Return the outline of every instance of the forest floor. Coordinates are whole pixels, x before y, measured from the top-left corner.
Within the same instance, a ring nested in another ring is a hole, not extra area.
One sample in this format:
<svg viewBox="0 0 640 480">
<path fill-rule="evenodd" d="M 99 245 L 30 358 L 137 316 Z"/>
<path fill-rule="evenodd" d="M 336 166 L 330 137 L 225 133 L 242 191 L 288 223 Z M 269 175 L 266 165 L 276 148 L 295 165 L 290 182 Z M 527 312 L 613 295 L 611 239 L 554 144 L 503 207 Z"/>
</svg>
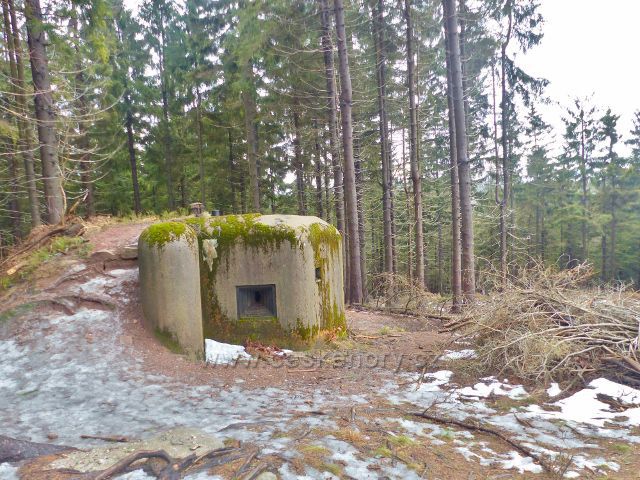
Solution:
<svg viewBox="0 0 640 480">
<path fill-rule="evenodd" d="M 124 436 L 130 439 L 145 439 L 177 427 L 188 427 L 233 445 L 241 444 L 257 453 L 251 461 L 263 463 L 281 479 L 306 478 L 482 479 L 489 478 L 640 478 L 640 393 L 631 389 L 624 394 L 635 396 L 632 403 L 618 403 L 617 408 L 596 401 L 597 393 L 611 393 L 613 386 L 602 378 L 586 389 L 562 392 L 557 386 L 522 385 L 516 378 L 477 378 L 466 357 L 473 356 L 473 345 L 462 344 L 453 336 L 438 333 L 438 322 L 361 310 L 348 310 L 349 338 L 319 342 L 311 350 L 277 358 L 267 355 L 230 365 L 212 365 L 191 361 L 167 348 L 144 325 L 138 294 L 138 276 L 136 260 L 105 262 L 99 255 L 57 255 L 41 265 L 28 282 L 15 285 L 0 295 L 0 328 L 0 434 L 24 440 L 60 444 L 88 450 L 106 443 L 80 436 Z M 69 470 L 79 468 L 77 463 L 63 455 L 20 465 L 0 464 L 0 479 L 61 479 L 78 477 Z M 146 223 L 116 224 L 89 227 L 85 235 L 93 252 L 116 249 L 134 242 Z M 209 471 L 186 477 L 192 480 L 233 478 L 244 458 Z M 154 478 L 139 470 L 118 477 L 128 479 Z M 468 426 L 481 425 L 504 436 L 475 430 Z M 92 470 L 104 468 L 98 460 Z M 513 446 L 522 446 L 531 456 Z"/>
</svg>

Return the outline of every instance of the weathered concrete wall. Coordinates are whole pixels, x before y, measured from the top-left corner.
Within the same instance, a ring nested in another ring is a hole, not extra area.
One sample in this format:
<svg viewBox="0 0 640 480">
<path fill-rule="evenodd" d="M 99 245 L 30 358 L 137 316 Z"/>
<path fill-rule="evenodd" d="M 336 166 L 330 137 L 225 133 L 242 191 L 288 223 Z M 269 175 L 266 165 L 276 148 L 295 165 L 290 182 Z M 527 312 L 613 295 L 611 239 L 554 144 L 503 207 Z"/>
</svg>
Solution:
<svg viewBox="0 0 640 480">
<path fill-rule="evenodd" d="M 205 237 L 218 239 L 218 257 L 210 269 L 208 264 L 201 262 L 204 329 L 206 337 L 233 342 L 240 342 L 246 338 L 251 337 L 267 342 L 298 347 L 312 339 L 322 330 L 345 331 L 341 238 L 336 229 L 319 218 L 287 215 L 220 216 L 209 220 L 200 227 Z M 276 287 L 277 318 L 238 318 L 236 287 L 248 285 L 272 285 Z M 316 268 L 320 268 L 320 279 L 316 279 Z"/>
<path fill-rule="evenodd" d="M 342 238 L 335 228 L 317 217 L 248 214 L 205 218 L 189 218 L 179 222 L 168 222 L 152 225 L 142 234 L 139 243 L 140 280 L 143 308 L 150 326 L 159 332 L 171 334 L 180 345 L 191 354 L 201 356 L 205 338 L 240 344 L 248 338 L 283 346 L 302 347 L 323 331 L 346 332 L 343 290 Z M 237 307 L 237 286 L 275 285 L 277 317 L 259 317 L 239 318 Z"/>
<path fill-rule="evenodd" d="M 173 338 L 186 353 L 193 357 L 204 358 L 204 345 L 199 268 L 199 251 L 197 237 L 195 231 L 183 223 L 167 222 L 149 226 L 140 237 L 138 245 L 141 302 L 147 323 L 162 339 Z"/>
</svg>

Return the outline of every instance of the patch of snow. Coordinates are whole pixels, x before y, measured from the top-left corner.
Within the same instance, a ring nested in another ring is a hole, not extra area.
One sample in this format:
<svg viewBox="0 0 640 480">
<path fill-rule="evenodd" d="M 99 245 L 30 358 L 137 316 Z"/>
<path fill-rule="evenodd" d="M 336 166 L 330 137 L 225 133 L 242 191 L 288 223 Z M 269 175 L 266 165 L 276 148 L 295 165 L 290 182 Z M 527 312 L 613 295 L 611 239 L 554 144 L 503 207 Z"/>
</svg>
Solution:
<svg viewBox="0 0 640 480">
<path fill-rule="evenodd" d="M 144 472 L 141 468 L 125 474 L 114 477 L 119 480 L 153 480 L 157 477 L 153 477 Z"/>
<path fill-rule="evenodd" d="M 110 275 L 119 276 L 126 275 L 124 274 L 128 274 L 133 270 L 137 270 L 135 269 L 112 269 L 114 270 L 110 270 L 109 273 Z"/>
<path fill-rule="evenodd" d="M 493 381 L 488 384 L 480 382 L 475 384 L 473 387 L 466 387 L 455 390 L 460 396 L 471 397 L 486 398 L 492 395 L 507 396 L 513 399 L 519 399 L 527 397 L 529 395 L 521 385 L 512 386 L 499 381 Z"/>
<path fill-rule="evenodd" d="M 7 463 L 2 463 L 0 466 L 0 479 L 5 480 L 19 480 L 18 473 L 17 475 L 18 468 L 11 465 Z"/>
<path fill-rule="evenodd" d="M 281 357 L 285 357 L 288 355 L 292 354 L 293 352 L 292 350 L 284 349 L 274 353 L 276 354 L 274 355 Z"/>
<path fill-rule="evenodd" d="M 323 439 L 323 444 L 333 452 L 331 459 L 344 464 L 344 473 L 351 477 L 364 480 L 367 479 L 374 479 L 379 478 L 377 474 L 367 468 L 374 463 L 372 460 L 363 460 L 356 457 L 358 450 L 349 443 L 328 436 Z"/>
<path fill-rule="evenodd" d="M 570 478 L 568 479 L 579 478 L 579 476 L 580 476 L 578 472 L 571 470 L 573 471 L 568 471 L 564 474 L 564 478 Z"/>
<path fill-rule="evenodd" d="M 211 475 L 206 472 L 199 472 L 199 473 L 188 475 L 183 479 L 186 480 L 225 480 L 221 477 L 217 475 Z M 154 478 L 156 477 L 151 477 Z"/>
<path fill-rule="evenodd" d="M 547 418 L 554 418 L 603 427 L 606 421 L 625 425 L 636 426 L 640 425 L 640 391 L 611 381 L 603 378 L 598 378 L 589 383 L 589 387 L 579 391 L 572 395 L 553 404 L 561 408 L 561 411 L 546 411 L 536 405 L 529 406 L 529 410 Z M 598 394 L 604 394 L 617 399 L 623 404 L 627 404 L 631 407 L 622 412 L 612 411 L 609 405 L 596 399 Z M 619 436 L 626 436 L 626 432 L 620 431 Z M 626 416 L 627 420 L 617 421 L 622 417 Z"/>
<path fill-rule="evenodd" d="M 557 396 L 562 392 L 559 386 L 559 384 L 554 382 L 550 386 L 546 391 L 549 397 L 553 397 Z"/>
<path fill-rule="evenodd" d="M 425 374 L 425 377 L 431 378 L 435 379 L 430 384 L 439 385 L 444 385 L 448 383 L 453 375 L 453 372 L 449 370 L 441 370 L 439 371 Z"/>
<path fill-rule="evenodd" d="M 467 359 L 471 359 L 477 357 L 476 351 L 472 349 L 464 349 L 459 351 L 449 350 L 445 350 L 445 352 L 441 357 L 440 355 L 440 360 L 448 360 Z"/>
<path fill-rule="evenodd" d="M 421 474 L 420 476 L 413 470 L 408 468 L 404 463 L 400 462 L 393 462 L 389 465 L 382 465 L 382 471 L 386 474 L 382 478 L 396 479 L 409 480 L 419 480 L 424 477 Z M 377 475 L 373 478 L 379 478 Z"/>
<path fill-rule="evenodd" d="M 509 458 L 507 459 L 497 461 L 503 468 L 508 470 L 513 469 L 517 470 L 521 474 L 525 472 L 540 473 L 542 472 L 542 467 L 538 464 L 535 463 L 531 457 L 524 457 L 514 450 L 508 453 Z"/>
<path fill-rule="evenodd" d="M 235 363 L 237 361 L 241 359 L 251 359 L 252 357 L 246 352 L 244 347 L 239 345 L 233 345 L 224 343 L 209 339 L 205 339 L 205 352 L 206 362 L 210 364 L 219 365 Z"/>
<path fill-rule="evenodd" d="M 606 467 L 612 471 L 616 472 L 620 469 L 620 465 L 617 463 L 612 461 L 608 461 L 601 457 L 589 459 L 582 455 L 577 455 L 573 457 L 573 463 L 579 468 L 586 468 L 592 471 L 599 471 L 605 474 L 605 471 L 601 468 Z"/>
</svg>

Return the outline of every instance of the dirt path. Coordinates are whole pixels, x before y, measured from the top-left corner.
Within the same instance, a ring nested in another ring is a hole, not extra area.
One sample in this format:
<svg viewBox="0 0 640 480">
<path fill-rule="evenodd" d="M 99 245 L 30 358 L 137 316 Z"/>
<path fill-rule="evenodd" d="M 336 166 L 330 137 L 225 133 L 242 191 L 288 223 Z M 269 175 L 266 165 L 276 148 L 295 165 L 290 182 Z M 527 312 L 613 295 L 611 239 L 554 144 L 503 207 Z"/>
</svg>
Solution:
<svg viewBox="0 0 640 480">
<path fill-rule="evenodd" d="M 492 437 L 421 420 L 407 412 L 427 410 L 452 417 L 479 419 L 528 445 L 558 468 L 575 475 L 612 475 L 616 478 L 633 478 L 640 465 L 636 454 L 640 431 L 627 429 L 621 438 L 616 430 L 545 418 L 531 406 L 550 399 L 529 397 L 521 386 L 487 379 L 472 387 L 457 384 L 454 370 L 465 365 L 457 360 L 436 363 L 422 382 L 416 383 L 425 364 L 431 364 L 447 343 L 454 351 L 463 348 L 437 333 L 437 325 L 426 320 L 360 311 L 348 311 L 349 338 L 334 342 L 320 342 L 310 351 L 281 360 L 266 358 L 230 366 L 212 366 L 190 361 L 168 350 L 144 327 L 138 299 L 137 263 L 122 263 L 101 273 L 89 259 L 57 258 L 37 284 L 59 298 L 75 296 L 64 311 L 60 306 L 27 303 L 0 320 L 0 396 L 7 406 L 0 410 L 0 433 L 14 437 L 86 448 L 102 442 L 80 439 L 80 435 L 121 435 L 143 439 L 173 427 L 191 427 L 229 442 L 240 441 L 259 449 L 258 460 L 267 463 L 280 478 L 434 478 L 546 478 L 539 464 Z M 111 250 L 134 242 L 145 224 L 117 225 L 87 232 L 95 250 Z M 0 464 L 0 478 L 15 478 L 16 468 Z M 99 298 L 104 302 L 86 302 L 78 298 Z M 37 478 L 32 470 L 27 478 Z M 220 471 L 224 479 L 230 472 Z"/>
</svg>

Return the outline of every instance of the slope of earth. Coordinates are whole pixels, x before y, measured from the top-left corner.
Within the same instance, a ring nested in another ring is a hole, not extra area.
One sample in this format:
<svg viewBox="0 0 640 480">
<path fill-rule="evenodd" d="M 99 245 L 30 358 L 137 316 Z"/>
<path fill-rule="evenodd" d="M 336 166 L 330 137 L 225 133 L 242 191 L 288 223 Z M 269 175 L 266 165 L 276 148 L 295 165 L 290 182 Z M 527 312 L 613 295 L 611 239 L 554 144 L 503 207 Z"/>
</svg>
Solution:
<svg viewBox="0 0 640 480">
<path fill-rule="evenodd" d="M 312 350 L 279 357 L 255 352 L 253 360 L 214 366 L 188 360 L 168 348 L 144 327 L 138 299 L 138 275 L 135 261 L 110 263 L 72 256 L 55 257 L 16 304 L 0 313 L 0 435 L 89 449 L 104 444 L 98 439 L 82 439 L 81 435 L 145 439 L 179 426 L 192 428 L 230 444 L 241 442 L 257 452 L 252 462 L 262 462 L 280 478 L 416 478 L 525 478 L 588 477 L 638 478 L 640 433 L 639 399 L 632 396 L 615 412 L 602 402 L 595 410 L 578 417 L 550 394 L 558 393 L 493 378 L 473 379 L 465 369 L 465 357 L 474 354 L 471 349 L 437 333 L 437 325 L 421 319 L 359 311 L 348 311 L 350 338 L 319 342 Z M 146 224 L 122 224 L 86 232 L 94 250 L 114 250 L 135 240 Z M 75 478 L 61 471 L 53 478 L 50 464 L 39 471 L 32 465 L 0 464 L 0 479 Z M 235 473 L 223 467 L 185 477 L 193 479 L 232 478 Z M 503 434 L 504 438 L 463 426 L 480 424 Z M 586 403 L 589 393 L 607 385 L 594 385 L 576 401 Z M 120 478 L 154 478 L 139 470 Z M 454 352 L 437 359 L 444 345 Z M 57 302 L 34 301 L 45 294 Z M 59 457 L 56 465 L 74 468 Z"/>
</svg>

